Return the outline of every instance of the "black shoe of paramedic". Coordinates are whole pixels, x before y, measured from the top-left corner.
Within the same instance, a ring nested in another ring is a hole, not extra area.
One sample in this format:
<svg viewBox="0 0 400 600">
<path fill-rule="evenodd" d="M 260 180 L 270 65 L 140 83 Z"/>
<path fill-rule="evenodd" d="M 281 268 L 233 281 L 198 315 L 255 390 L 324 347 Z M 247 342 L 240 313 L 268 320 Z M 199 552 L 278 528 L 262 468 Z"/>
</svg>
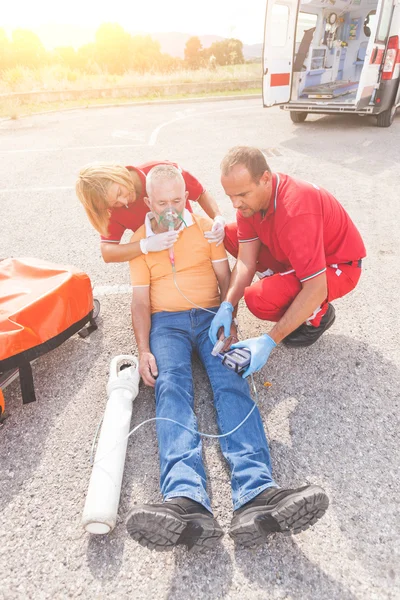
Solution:
<svg viewBox="0 0 400 600">
<path fill-rule="evenodd" d="M 129 514 L 126 521 L 126 525 L 129 535 L 143 546 L 158 550 L 165 549 L 177 545 L 185 545 L 190 549 L 194 547 L 199 548 L 211 548 L 215 546 L 223 535 L 222 529 L 209 511 L 200 504 L 186 497 L 175 497 L 163 503 L 141 505 L 134 508 Z"/>
<path fill-rule="evenodd" d="M 329 499 L 321 487 L 314 485 L 309 485 L 296 489 L 269 488 L 234 512 L 230 530 L 230 535 L 237 543 L 248 546 L 264 543 L 271 534 L 276 533 L 295 534 L 307 529 L 323 516 L 329 506 Z"/>
<path fill-rule="evenodd" d="M 328 330 L 333 324 L 335 320 L 335 310 L 332 304 L 328 304 L 328 310 L 322 318 L 319 326 L 315 327 L 303 324 L 281 341 L 289 347 L 305 347 L 314 344 L 324 332 Z"/>
</svg>

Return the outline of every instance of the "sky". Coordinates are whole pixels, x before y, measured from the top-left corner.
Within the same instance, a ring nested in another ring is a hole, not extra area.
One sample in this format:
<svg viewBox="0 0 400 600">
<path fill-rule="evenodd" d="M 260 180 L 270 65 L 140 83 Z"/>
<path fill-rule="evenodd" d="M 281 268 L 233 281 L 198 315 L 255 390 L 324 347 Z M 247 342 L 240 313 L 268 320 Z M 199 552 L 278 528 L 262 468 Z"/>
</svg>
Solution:
<svg viewBox="0 0 400 600">
<path fill-rule="evenodd" d="M 203 34 L 212 34 L 227 37 L 236 37 L 247 44 L 262 42 L 266 0 L 189 0 L 69 0 L 62 2 L 51 0 L 20 0 L 4 2 L 0 16 L 0 25 L 10 34 L 11 30 L 19 27 L 46 32 L 47 39 L 41 41 L 46 45 L 61 45 L 57 40 L 51 40 L 51 26 L 57 25 L 57 35 L 60 36 L 60 24 L 64 26 L 61 30 L 70 40 L 63 40 L 63 44 L 74 45 L 82 43 L 82 37 L 90 37 L 100 23 L 111 22 L 121 24 L 127 32 L 134 33 L 169 32 L 174 31 L 196 35 Z M 93 41 L 87 38 L 84 43 Z"/>
</svg>

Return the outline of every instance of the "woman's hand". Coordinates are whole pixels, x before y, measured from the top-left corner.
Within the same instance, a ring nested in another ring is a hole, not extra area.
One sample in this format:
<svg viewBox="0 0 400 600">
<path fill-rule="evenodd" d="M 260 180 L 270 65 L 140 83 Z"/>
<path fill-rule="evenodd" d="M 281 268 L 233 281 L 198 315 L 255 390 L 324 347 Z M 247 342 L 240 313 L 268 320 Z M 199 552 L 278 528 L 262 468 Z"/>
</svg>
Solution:
<svg viewBox="0 0 400 600">
<path fill-rule="evenodd" d="M 177 230 L 169 231 L 153 235 L 142 240 L 141 241 L 141 246 L 144 246 L 145 253 L 152 252 L 156 252 L 171 248 L 177 240 L 179 236 L 179 232 Z"/>
<path fill-rule="evenodd" d="M 216 243 L 216 246 L 219 246 L 223 242 L 225 235 L 225 219 L 221 215 L 217 215 L 213 221 L 212 229 L 204 234 L 209 243 Z"/>
</svg>

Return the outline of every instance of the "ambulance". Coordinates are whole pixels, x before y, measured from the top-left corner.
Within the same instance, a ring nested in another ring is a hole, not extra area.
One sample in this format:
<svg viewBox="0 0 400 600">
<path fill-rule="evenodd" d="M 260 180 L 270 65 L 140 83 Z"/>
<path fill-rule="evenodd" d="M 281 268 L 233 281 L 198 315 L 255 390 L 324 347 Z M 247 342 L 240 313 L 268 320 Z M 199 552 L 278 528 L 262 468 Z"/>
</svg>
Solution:
<svg viewBox="0 0 400 600">
<path fill-rule="evenodd" d="M 400 0 L 267 0 L 263 55 L 263 103 L 265 107 L 276 105 L 289 112 L 293 123 L 303 123 L 309 113 L 330 114 L 344 113 L 376 116 L 378 127 L 388 127 L 392 124 L 397 108 L 400 104 Z"/>
</svg>

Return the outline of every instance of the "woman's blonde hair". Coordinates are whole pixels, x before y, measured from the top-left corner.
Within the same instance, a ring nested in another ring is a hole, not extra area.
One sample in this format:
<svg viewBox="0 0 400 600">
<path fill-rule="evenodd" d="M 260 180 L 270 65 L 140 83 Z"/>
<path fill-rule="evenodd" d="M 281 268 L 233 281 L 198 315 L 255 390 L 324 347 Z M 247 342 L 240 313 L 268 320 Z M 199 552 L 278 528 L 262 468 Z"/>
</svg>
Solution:
<svg viewBox="0 0 400 600">
<path fill-rule="evenodd" d="M 76 185 L 76 193 L 85 210 L 90 222 L 97 231 L 106 238 L 108 235 L 108 229 L 110 214 L 110 209 L 107 199 L 108 190 L 113 183 L 121 184 L 127 187 L 130 192 L 135 190 L 134 182 L 128 169 L 121 165 L 108 163 L 88 164 L 80 170 Z"/>
</svg>

